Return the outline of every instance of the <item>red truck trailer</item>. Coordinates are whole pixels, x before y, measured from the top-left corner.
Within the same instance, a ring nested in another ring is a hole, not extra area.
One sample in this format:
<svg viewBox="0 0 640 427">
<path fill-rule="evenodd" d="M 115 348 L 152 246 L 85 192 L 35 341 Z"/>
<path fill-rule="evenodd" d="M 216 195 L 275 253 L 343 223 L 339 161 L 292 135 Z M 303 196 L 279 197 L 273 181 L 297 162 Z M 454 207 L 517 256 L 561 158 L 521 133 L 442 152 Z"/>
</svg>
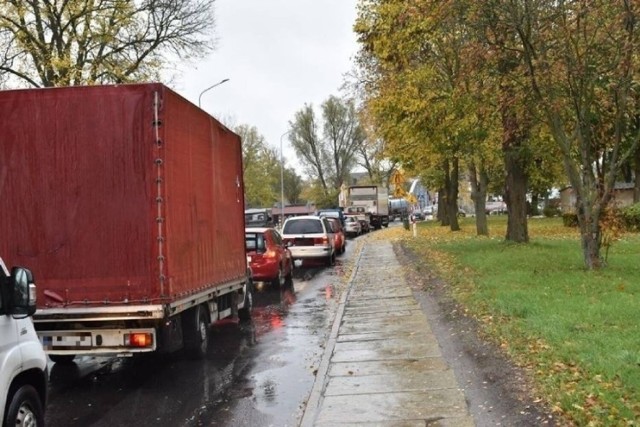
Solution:
<svg viewBox="0 0 640 427">
<path fill-rule="evenodd" d="M 70 360 L 79 354 L 114 354 L 126 356 L 139 352 L 172 351 L 184 348 L 196 356 L 206 352 L 208 324 L 229 316 L 250 317 L 252 286 L 245 253 L 241 138 L 211 116 L 161 84 L 111 85 L 0 91 L 0 198 L 4 205 L 0 227 L 0 251 L 12 265 L 29 265 L 38 281 L 35 327 L 46 351 L 54 361 Z"/>
</svg>

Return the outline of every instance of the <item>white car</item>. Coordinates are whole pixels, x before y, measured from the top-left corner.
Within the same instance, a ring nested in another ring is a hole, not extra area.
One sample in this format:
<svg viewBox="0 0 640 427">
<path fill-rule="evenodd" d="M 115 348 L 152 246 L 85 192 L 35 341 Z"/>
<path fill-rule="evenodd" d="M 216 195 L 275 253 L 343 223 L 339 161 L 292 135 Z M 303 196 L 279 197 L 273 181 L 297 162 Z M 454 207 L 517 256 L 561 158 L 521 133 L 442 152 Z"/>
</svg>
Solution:
<svg viewBox="0 0 640 427">
<path fill-rule="evenodd" d="M 13 268 L 10 274 L 0 258 L 0 283 L 4 288 L 0 293 L 0 367 L 0 417 L 3 426 L 15 425 L 28 426 L 44 426 L 44 410 L 46 402 L 48 375 L 46 355 L 38 338 L 30 317 L 35 311 L 35 285 L 30 271 L 23 268 Z"/>
<path fill-rule="evenodd" d="M 326 217 L 312 216 L 299 216 L 288 218 L 283 225 L 282 234 L 283 241 L 290 250 L 293 260 L 316 259 L 322 259 L 326 264 L 330 266 L 334 264 L 336 255 L 334 237 L 331 226 Z"/>
</svg>

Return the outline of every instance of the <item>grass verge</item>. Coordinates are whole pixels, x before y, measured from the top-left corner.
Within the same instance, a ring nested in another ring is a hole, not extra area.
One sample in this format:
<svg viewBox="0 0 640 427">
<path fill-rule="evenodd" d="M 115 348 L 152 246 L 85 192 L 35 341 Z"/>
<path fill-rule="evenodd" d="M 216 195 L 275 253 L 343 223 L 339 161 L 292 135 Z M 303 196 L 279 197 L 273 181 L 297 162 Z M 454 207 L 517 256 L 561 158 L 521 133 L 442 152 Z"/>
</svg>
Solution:
<svg viewBox="0 0 640 427">
<path fill-rule="evenodd" d="M 455 233 L 433 221 L 418 224 L 418 237 L 400 227 L 388 228 L 376 237 L 396 239 L 425 260 L 450 286 L 453 296 L 472 315 L 481 321 L 485 336 L 502 347 L 516 363 L 528 369 L 541 396 L 554 411 L 570 424 L 600 426 L 634 426 L 640 418 L 640 336 L 638 329 L 640 318 L 640 234 L 624 235 L 609 251 L 608 267 L 601 271 L 589 272 L 584 269 L 577 231 L 563 226 L 560 219 L 530 219 L 529 224 L 530 244 L 510 244 L 505 242 L 506 217 L 490 217 L 490 231 L 494 237 L 476 237 L 474 218 L 463 218 L 461 231 Z"/>
</svg>

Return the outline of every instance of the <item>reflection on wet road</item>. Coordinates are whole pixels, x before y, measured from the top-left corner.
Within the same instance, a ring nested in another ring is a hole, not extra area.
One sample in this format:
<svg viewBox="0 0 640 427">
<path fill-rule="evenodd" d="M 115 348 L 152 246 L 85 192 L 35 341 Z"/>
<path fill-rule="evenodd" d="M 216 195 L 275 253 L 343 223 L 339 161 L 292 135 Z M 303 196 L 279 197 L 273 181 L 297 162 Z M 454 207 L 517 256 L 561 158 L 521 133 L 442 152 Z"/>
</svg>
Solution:
<svg viewBox="0 0 640 427">
<path fill-rule="evenodd" d="M 292 426 L 297 424 L 313 384 L 314 378 L 337 306 L 336 284 L 343 273 L 340 262 L 333 268 L 306 267 L 296 269 L 294 280 L 295 292 L 258 286 L 254 298 L 253 322 L 244 324 L 233 321 L 222 321 L 211 328 L 211 346 L 204 360 L 189 360 L 179 353 L 169 356 L 150 355 L 128 359 L 81 357 L 71 365 L 51 364 L 50 389 L 46 418 L 47 426 L 100 426 L 139 425 L 196 426 L 267 425 Z"/>
</svg>

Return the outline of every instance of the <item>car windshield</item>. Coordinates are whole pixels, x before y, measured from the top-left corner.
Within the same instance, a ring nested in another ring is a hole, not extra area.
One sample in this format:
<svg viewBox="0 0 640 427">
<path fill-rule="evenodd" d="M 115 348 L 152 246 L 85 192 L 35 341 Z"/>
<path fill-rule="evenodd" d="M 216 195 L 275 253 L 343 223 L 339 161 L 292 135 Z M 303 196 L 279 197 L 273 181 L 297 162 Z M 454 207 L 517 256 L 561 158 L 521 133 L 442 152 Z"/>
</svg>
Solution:
<svg viewBox="0 0 640 427">
<path fill-rule="evenodd" d="M 261 233 L 245 233 L 245 246 L 247 251 L 257 251 L 264 250 L 265 248 L 264 235 Z"/>
<path fill-rule="evenodd" d="M 296 220 L 290 220 L 285 223 L 283 231 L 283 234 L 313 234 L 324 233 L 321 221 L 314 219 L 298 219 Z"/>
</svg>

